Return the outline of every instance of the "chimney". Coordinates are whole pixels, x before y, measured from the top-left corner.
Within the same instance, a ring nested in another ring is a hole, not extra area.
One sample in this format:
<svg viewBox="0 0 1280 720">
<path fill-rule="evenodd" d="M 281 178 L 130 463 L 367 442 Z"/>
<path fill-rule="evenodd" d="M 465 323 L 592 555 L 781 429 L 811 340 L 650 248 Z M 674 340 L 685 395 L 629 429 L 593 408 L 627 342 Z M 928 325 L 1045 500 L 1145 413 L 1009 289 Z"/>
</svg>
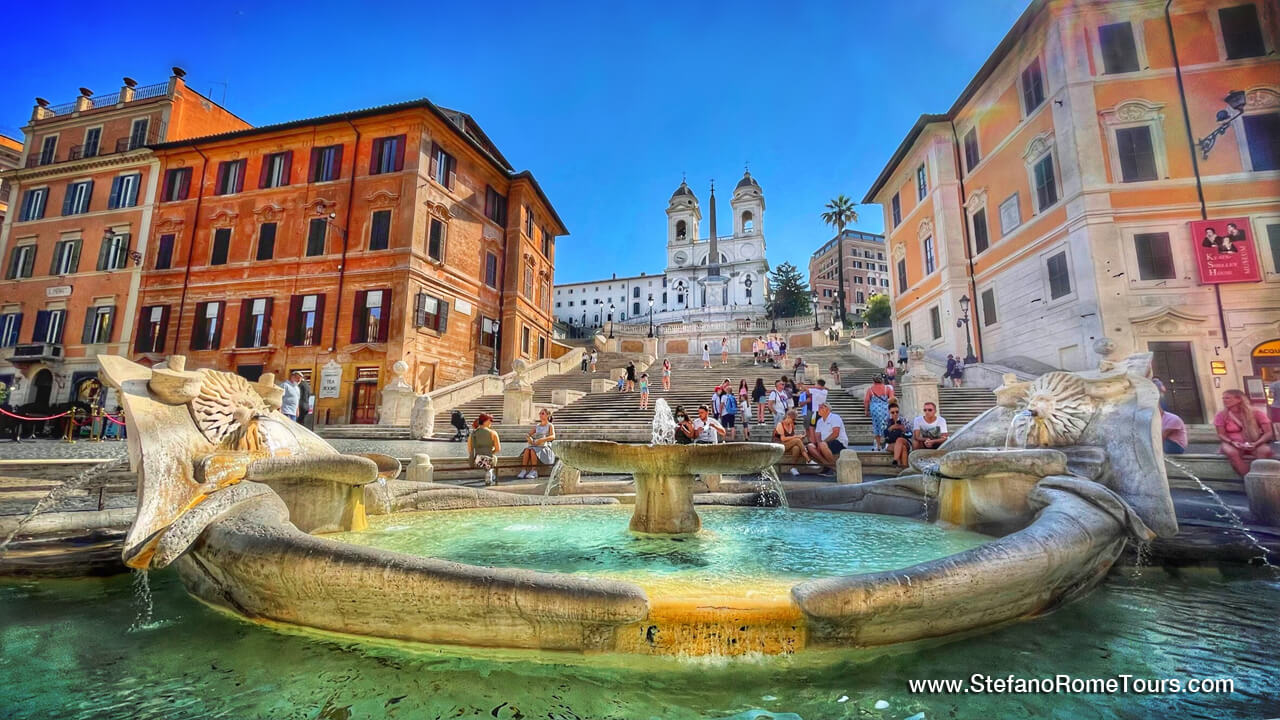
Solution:
<svg viewBox="0 0 1280 720">
<path fill-rule="evenodd" d="M 91 97 L 93 93 L 89 88 L 81 87 L 79 89 L 80 95 L 76 98 L 74 108 L 76 112 L 87 110 L 93 107 Z"/>
<path fill-rule="evenodd" d="M 185 87 L 185 82 L 183 79 L 187 72 L 182 68 L 178 66 L 171 67 L 172 74 L 169 80 L 169 84 L 167 92 L 168 97 L 173 98 L 181 87 Z"/>
<path fill-rule="evenodd" d="M 34 99 L 36 103 L 33 109 L 31 120 L 36 121 L 44 119 L 49 117 L 53 117 L 53 112 L 48 109 L 49 101 L 43 98 L 38 97 Z"/>
<path fill-rule="evenodd" d="M 124 103 L 130 102 L 134 100 L 137 81 L 129 77 L 123 77 L 123 85 L 119 93 L 119 102 Z"/>
</svg>

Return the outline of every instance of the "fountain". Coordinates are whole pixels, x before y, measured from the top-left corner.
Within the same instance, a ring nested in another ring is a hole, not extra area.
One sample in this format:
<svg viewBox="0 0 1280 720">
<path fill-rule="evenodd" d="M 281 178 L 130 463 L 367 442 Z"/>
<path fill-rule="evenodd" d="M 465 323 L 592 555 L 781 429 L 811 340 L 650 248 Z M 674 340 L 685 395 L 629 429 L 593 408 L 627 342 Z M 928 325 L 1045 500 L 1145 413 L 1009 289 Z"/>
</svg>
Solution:
<svg viewBox="0 0 1280 720">
<path fill-rule="evenodd" d="M 490 567 L 529 550 L 506 541 L 495 547 L 481 531 L 482 554 L 445 560 L 405 553 L 392 528 L 365 530 L 364 491 L 382 472 L 376 459 L 339 454 L 321 439 L 278 415 L 278 388 L 212 370 L 186 371 L 179 356 L 152 370 L 117 357 L 101 356 L 104 380 L 119 390 L 130 425 L 129 458 L 139 474 L 138 514 L 122 552 L 130 567 L 153 570 L 173 563 L 189 593 L 242 617 L 374 638 L 479 646 L 661 654 L 795 653 L 805 648 L 882 645 L 973 630 L 1044 612 L 1088 592 L 1102 579 L 1130 537 L 1145 540 L 1177 531 L 1160 453 L 1155 387 L 1145 378 L 1150 356 L 1136 355 L 1091 373 L 1051 373 L 1031 383 L 1009 378 L 997 392 L 998 405 L 955 433 L 942 448 L 910 458 L 920 475 L 792 491 L 792 507 L 825 507 L 919 518 L 921 504 L 936 506 L 935 534 L 979 530 L 985 541 L 946 545 L 884 565 L 833 565 L 815 577 L 792 570 L 716 588 L 635 575 Z M 704 533 L 694 500 L 697 475 L 760 475 L 782 456 L 781 446 L 763 443 L 623 445 L 606 441 L 560 441 L 554 447 L 567 469 L 632 474 L 637 488 L 627 544 L 649 548 L 636 557 L 686 557 L 681 548 L 726 549 L 730 569 L 756 536 L 810 529 L 803 537 L 822 537 L 829 524 L 860 516 L 871 533 L 878 522 L 915 523 L 919 520 L 793 509 L 708 509 L 715 529 Z M 570 533 L 532 546 L 557 553 L 602 533 L 598 523 L 574 523 L 574 517 L 621 518 L 624 508 L 547 508 L 538 516 Z M 1027 424 L 1025 448 L 1005 448 L 1015 417 Z M 664 442 L 675 425 L 659 402 L 654 439 Z M 829 554 L 831 549 L 813 546 L 793 552 Z M 525 526 L 503 515 L 501 529 Z M 412 521 L 431 530 L 432 514 Z M 598 549 L 618 556 L 621 544 Z M 360 538 L 380 538 L 396 550 Z"/>
</svg>

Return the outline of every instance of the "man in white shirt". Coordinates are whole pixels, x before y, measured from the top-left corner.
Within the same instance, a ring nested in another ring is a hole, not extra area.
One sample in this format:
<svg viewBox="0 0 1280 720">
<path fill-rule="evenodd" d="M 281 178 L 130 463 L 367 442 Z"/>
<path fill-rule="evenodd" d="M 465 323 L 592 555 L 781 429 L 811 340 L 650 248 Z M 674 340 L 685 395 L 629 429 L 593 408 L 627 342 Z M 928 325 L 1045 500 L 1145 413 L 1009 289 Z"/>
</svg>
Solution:
<svg viewBox="0 0 1280 720">
<path fill-rule="evenodd" d="M 819 379 L 816 385 L 811 386 L 807 389 L 809 400 L 810 414 L 810 422 L 806 423 L 811 431 L 816 423 L 817 411 L 819 407 L 827 402 L 828 394 L 824 379 Z M 816 442 L 821 439 L 815 432 L 810 432 L 809 442 Z"/>
<path fill-rule="evenodd" d="M 938 415 L 936 405 L 931 402 L 926 402 L 923 407 L 923 413 L 913 420 L 911 428 L 913 435 L 912 441 L 914 449 L 932 449 L 937 448 L 946 441 L 949 434 L 945 419 Z"/>
<path fill-rule="evenodd" d="M 696 444 L 717 444 L 724 435 L 726 431 L 718 421 L 711 417 L 707 405 L 701 405 L 698 410 L 698 418 L 692 422 L 697 435 Z"/>
<path fill-rule="evenodd" d="M 831 411 L 830 407 L 826 402 L 819 404 L 815 429 L 817 441 L 809 444 L 808 448 L 810 456 L 828 468 L 834 469 L 839 455 L 848 446 L 848 436 L 842 418 L 837 414 Z"/>
<path fill-rule="evenodd" d="M 281 412 L 292 420 L 296 422 L 298 418 L 299 410 L 299 404 L 301 396 L 300 385 L 302 378 L 301 374 L 295 371 L 290 376 L 288 380 L 281 384 L 283 390 L 283 394 L 281 406 Z"/>
<path fill-rule="evenodd" d="M 767 400 L 773 415 L 774 424 L 781 422 L 786 413 L 792 406 L 791 398 L 785 390 L 783 382 L 780 380 L 775 383 L 775 389 L 769 393 Z"/>
</svg>

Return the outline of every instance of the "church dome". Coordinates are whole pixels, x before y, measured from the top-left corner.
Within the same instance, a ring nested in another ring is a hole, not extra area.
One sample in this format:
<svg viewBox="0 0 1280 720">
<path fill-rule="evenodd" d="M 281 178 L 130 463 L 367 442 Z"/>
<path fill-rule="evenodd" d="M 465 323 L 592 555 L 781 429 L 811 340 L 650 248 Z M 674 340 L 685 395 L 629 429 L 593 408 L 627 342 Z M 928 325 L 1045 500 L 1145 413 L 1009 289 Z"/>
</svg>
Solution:
<svg viewBox="0 0 1280 720">
<path fill-rule="evenodd" d="M 685 196 L 696 199 L 693 193 L 684 180 L 671 196 L 672 200 Z"/>
<path fill-rule="evenodd" d="M 745 188 L 754 187 L 759 189 L 759 185 L 755 179 L 750 174 L 747 170 L 744 175 L 735 188 L 735 191 L 744 189 Z"/>
</svg>

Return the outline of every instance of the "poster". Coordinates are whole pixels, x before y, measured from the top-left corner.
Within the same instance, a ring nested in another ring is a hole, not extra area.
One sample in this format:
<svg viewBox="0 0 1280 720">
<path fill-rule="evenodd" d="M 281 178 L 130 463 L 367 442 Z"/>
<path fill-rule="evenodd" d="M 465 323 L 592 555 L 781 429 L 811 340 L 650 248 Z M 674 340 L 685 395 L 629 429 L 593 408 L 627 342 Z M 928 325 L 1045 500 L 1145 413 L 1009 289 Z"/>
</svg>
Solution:
<svg viewBox="0 0 1280 720">
<path fill-rule="evenodd" d="M 331 359 L 321 368 L 321 380 L 318 393 L 318 397 L 323 398 L 336 398 L 340 396 L 341 381 L 342 373 L 342 366 Z"/>
<path fill-rule="evenodd" d="M 1212 284 L 1246 282 L 1256 282 L 1262 279 L 1258 253 L 1248 218 L 1224 218 L 1192 222 L 1190 225 L 1194 252 L 1199 270 L 1201 284 Z"/>
</svg>

